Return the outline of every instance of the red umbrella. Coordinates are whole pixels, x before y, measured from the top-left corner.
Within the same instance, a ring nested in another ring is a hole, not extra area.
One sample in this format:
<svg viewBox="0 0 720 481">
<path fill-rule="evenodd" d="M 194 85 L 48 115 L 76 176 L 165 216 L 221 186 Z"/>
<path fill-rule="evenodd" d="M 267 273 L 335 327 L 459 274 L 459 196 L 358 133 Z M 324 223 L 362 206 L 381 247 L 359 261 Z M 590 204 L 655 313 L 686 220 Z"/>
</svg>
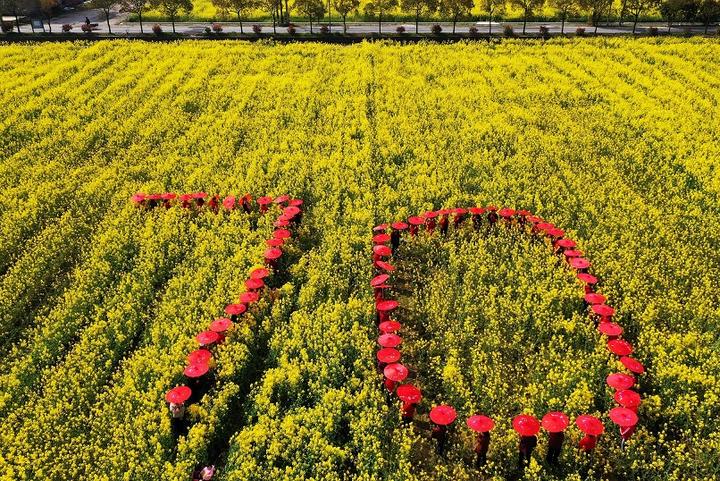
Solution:
<svg viewBox="0 0 720 481">
<path fill-rule="evenodd" d="M 449 425 L 456 419 L 457 415 L 455 409 L 450 406 L 446 405 L 441 405 L 433 408 L 430 412 L 429 416 L 432 422 L 438 425 Z"/>
<path fill-rule="evenodd" d="M 633 347 L 628 341 L 621 339 L 615 339 L 607 341 L 607 346 L 610 351 L 615 354 L 619 356 L 627 356 L 633 353 Z"/>
<path fill-rule="evenodd" d="M 273 247 L 268 249 L 267 249 L 264 254 L 265 259 L 271 260 L 275 260 L 282 256 L 282 252 L 279 248 Z"/>
<path fill-rule="evenodd" d="M 566 258 L 581 257 L 582 257 L 583 253 L 582 251 L 578 250 L 566 250 L 562 253 Z"/>
<path fill-rule="evenodd" d="M 615 309 L 607 305 L 603 304 L 594 304 L 591 308 L 594 313 L 600 316 L 605 317 L 609 317 L 615 315 Z"/>
<path fill-rule="evenodd" d="M 395 334 L 386 333 L 379 336 L 377 341 L 380 346 L 387 348 L 394 348 L 402 343 L 402 338 Z"/>
<path fill-rule="evenodd" d="M 162 194 L 156 193 L 152 194 L 147 195 L 147 199 L 152 200 L 161 200 L 162 198 Z"/>
<path fill-rule="evenodd" d="M 197 378 L 202 376 L 207 373 L 209 369 L 209 366 L 206 362 L 205 364 L 191 364 L 187 366 L 184 370 L 184 375 L 190 378 Z"/>
<path fill-rule="evenodd" d="M 252 279 L 263 279 L 269 276 L 270 272 L 268 269 L 264 268 L 257 268 L 250 272 L 250 276 L 248 276 Z"/>
<path fill-rule="evenodd" d="M 596 284 L 599 280 L 594 276 L 590 274 L 586 273 L 577 273 L 577 278 L 587 284 Z"/>
<path fill-rule="evenodd" d="M 218 341 L 220 338 L 217 332 L 212 331 L 208 330 L 209 331 L 204 331 L 200 333 L 196 336 L 196 340 L 202 345 L 208 345 Z"/>
<path fill-rule="evenodd" d="M 208 363 L 212 356 L 211 352 L 205 349 L 198 349 L 189 353 L 187 358 L 189 364 L 201 364 Z"/>
<path fill-rule="evenodd" d="M 273 232 L 273 236 L 274 238 L 285 239 L 290 238 L 292 234 L 289 230 L 285 229 L 278 229 Z"/>
<path fill-rule="evenodd" d="M 372 228 L 373 232 L 383 232 L 387 229 L 388 225 L 387 223 L 382 223 Z"/>
<path fill-rule="evenodd" d="M 430 219 L 434 218 L 438 216 L 438 213 L 434 211 L 428 211 L 423 214 L 423 215 L 426 219 Z"/>
<path fill-rule="evenodd" d="M 136 193 L 131 197 L 131 201 L 135 203 L 139 203 L 145 200 L 147 196 L 146 195 L 145 193 Z"/>
<path fill-rule="evenodd" d="M 277 248 L 281 247 L 284 243 L 284 239 L 274 238 L 270 238 L 272 239 L 267 239 L 265 242 L 268 247 L 277 247 Z"/>
<path fill-rule="evenodd" d="M 487 210 L 491 211 L 493 212 L 498 210 L 498 208 L 494 205 L 489 205 L 488 207 L 487 205 Z"/>
<path fill-rule="evenodd" d="M 187 202 L 193 199 L 193 195 L 191 194 L 183 194 L 179 196 L 179 197 L 182 202 Z"/>
<path fill-rule="evenodd" d="M 546 233 L 548 236 L 558 238 L 556 237 L 561 237 L 564 235 L 564 231 L 561 229 L 557 228 L 547 229 Z"/>
<path fill-rule="evenodd" d="M 392 237 L 388 234 L 385 233 L 374 235 L 372 239 L 374 244 L 384 244 L 390 241 Z"/>
<path fill-rule="evenodd" d="M 401 352 L 393 348 L 384 348 L 377 351 L 376 355 L 378 360 L 383 363 L 394 363 L 398 361 L 401 357 Z"/>
<path fill-rule="evenodd" d="M 298 207 L 304 204 L 304 201 L 301 199 L 291 199 L 288 203 L 288 205 Z"/>
<path fill-rule="evenodd" d="M 568 262 L 569 262 L 570 266 L 576 269 L 585 269 L 591 266 L 591 262 L 586 259 L 581 257 L 576 257 L 574 258 L 570 258 Z"/>
<path fill-rule="evenodd" d="M 251 279 L 247 279 L 244 283 L 247 289 L 250 290 L 256 290 L 261 289 L 265 285 L 263 280 L 261 279 L 255 279 L 249 278 Z"/>
<path fill-rule="evenodd" d="M 584 297 L 585 301 L 590 304 L 604 304 L 606 300 L 606 297 L 600 294 L 596 293 L 587 293 Z"/>
<path fill-rule="evenodd" d="M 546 231 L 550 230 L 555 228 L 554 224 L 545 222 L 540 222 L 536 224 L 536 227 L 541 230 Z"/>
<path fill-rule="evenodd" d="M 397 308 L 399 304 L 396 300 L 383 300 L 376 303 L 376 309 L 379 311 L 391 311 Z"/>
<path fill-rule="evenodd" d="M 485 213 L 486 212 L 485 208 L 481 207 L 472 207 L 467 210 L 473 215 L 480 215 Z"/>
<path fill-rule="evenodd" d="M 401 327 L 400 323 L 396 321 L 384 321 L 378 326 L 380 331 L 384 333 L 393 333 L 399 331 Z"/>
<path fill-rule="evenodd" d="M 165 192 L 167 193 L 163 193 L 161 196 L 163 200 L 174 200 L 176 197 L 177 199 L 177 194 L 170 192 Z"/>
<path fill-rule="evenodd" d="M 409 384 L 405 384 L 398 387 L 396 392 L 399 398 L 403 401 L 408 403 L 415 404 L 419 403 L 422 398 L 422 394 L 420 390 L 416 387 Z"/>
<path fill-rule="evenodd" d="M 301 212 L 300 208 L 296 206 L 288 206 L 290 207 L 286 207 L 283 211 L 283 214 L 291 218 L 296 216 L 297 215 Z"/>
<path fill-rule="evenodd" d="M 182 404 L 190 398 L 192 392 L 190 387 L 182 385 L 184 386 L 178 386 L 172 389 L 167 392 L 165 398 L 167 402 L 175 404 Z"/>
<path fill-rule="evenodd" d="M 614 398 L 621 406 L 628 408 L 637 408 L 641 403 L 641 399 L 640 395 L 636 392 L 632 390 L 628 389 L 619 390 L 615 393 Z"/>
<path fill-rule="evenodd" d="M 231 320 L 227 318 L 220 318 L 215 320 L 211 323 L 209 327 L 212 332 L 222 333 L 228 330 L 233 324 Z"/>
<path fill-rule="evenodd" d="M 395 222 L 390 226 L 395 230 L 400 230 L 400 231 L 408 229 L 409 225 L 405 222 Z"/>
<path fill-rule="evenodd" d="M 523 209 L 517 211 L 517 215 L 524 217 L 531 215 L 531 212 L 527 210 Z"/>
<path fill-rule="evenodd" d="M 399 363 L 394 363 L 386 366 L 383 371 L 385 377 L 391 380 L 396 382 L 400 382 L 407 378 L 409 372 L 407 368 L 403 365 Z"/>
<path fill-rule="evenodd" d="M 479 432 L 485 432 L 489 431 L 493 429 L 495 424 L 493 420 L 489 417 L 482 415 L 473 415 L 468 418 L 466 422 L 468 427 L 474 431 Z"/>
<path fill-rule="evenodd" d="M 556 245 L 568 249 L 576 247 L 576 242 L 572 240 L 568 239 L 561 239 L 557 241 L 556 240 Z"/>
<path fill-rule="evenodd" d="M 392 252 L 391 248 L 385 245 L 376 245 L 373 247 L 373 251 L 376 255 L 384 257 L 391 256 Z"/>
<path fill-rule="evenodd" d="M 281 195 L 274 199 L 273 203 L 279 204 L 285 202 L 286 202 L 290 199 L 289 195 L 285 194 L 283 195 Z"/>
<path fill-rule="evenodd" d="M 622 334 L 623 328 L 619 325 L 615 323 L 611 322 L 599 322 L 598 329 L 601 333 L 611 337 L 616 337 Z"/>
<path fill-rule="evenodd" d="M 534 435 L 538 433 L 540 428 L 540 422 L 534 417 L 530 415 L 518 415 L 513 419 L 512 423 L 514 430 L 522 436 L 530 436 Z"/>
<path fill-rule="evenodd" d="M 226 305 L 225 312 L 226 314 L 231 315 L 239 315 L 245 312 L 247 308 L 245 304 L 231 304 L 227 306 Z"/>
<path fill-rule="evenodd" d="M 538 224 L 544 222 L 542 218 L 538 216 L 534 215 L 532 215 L 527 217 L 527 220 L 532 223 L 537 225 Z"/>
<path fill-rule="evenodd" d="M 205 192 L 197 192 L 192 194 L 192 198 L 197 199 L 204 199 L 208 197 L 208 194 Z"/>
<path fill-rule="evenodd" d="M 629 409 L 624 407 L 617 407 L 610 410 L 609 415 L 610 419 L 619 426 L 624 427 L 628 427 L 636 425 L 638 421 L 638 417 L 636 413 Z"/>
<path fill-rule="evenodd" d="M 546 431 L 551 432 L 561 432 L 565 430 L 569 424 L 569 420 L 568 416 L 561 412 L 549 412 L 543 417 L 541 422 L 542 426 Z"/>
<path fill-rule="evenodd" d="M 626 356 L 620 357 L 620 361 L 627 369 L 636 374 L 643 374 L 645 371 L 643 364 L 633 358 Z"/>
<path fill-rule="evenodd" d="M 413 217 L 409 217 L 408 220 L 409 224 L 416 226 L 422 225 L 424 223 L 424 219 L 422 217 L 416 216 L 411 216 Z"/>
<path fill-rule="evenodd" d="M 634 376 L 622 373 L 613 373 L 607 376 L 606 381 L 609 386 L 617 390 L 623 390 L 631 388 L 635 384 L 635 380 Z"/>
<path fill-rule="evenodd" d="M 227 196 L 223 201 L 222 203 L 224 208 L 231 210 L 234 208 L 236 202 L 236 198 L 233 196 Z"/>
<path fill-rule="evenodd" d="M 509 218 L 513 216 L 515 214 L 515 210 L 506 207 L 499 210 L 498 213 L 501 217 L 505 218 Z"/>
<path fill-rule="evenodd" d="M 272 198 L 268 196 L 262 196 L 257 199 L 257 203 L 262 206 L 264 206 L 269 204 L 272 202 Z"/>
<path fill-rule="evenodd" d="M 285 219 L 279 218 L 275 221 L 273 225 L 276 227 L 285 227 L 289 226 L 289 221 Z"/>
<path fill-rule="evenodd" d="M 386 271 L 387 272 L 391 272 L 395 270 L 395 267 L 389 263 L 384 261 L 379 260 L 375 262 L 375 266 L 382 270 Z"/>
<path fill-rule="evenodd" d="M 373 287 L 377 287 L 383 284 L 388 280 L 390 276 L 386 274 L 383 274 L 376 276 L 370 281 L 370 285 Z"/>
<path fill-rule="evenodd" d="M 587 434 L 595 436 L 602 434 L 604 431 L 604 427 L 601 421 L 597 418 L 593 416 L 584 414 L 576 417 L 576 424 L 581 431 Z"/>
<path fill-rule="evenodd" d="M 244 292 L 240 294 L 239 299 L 241 303 L 251 303 L 256 302 L 258 301 L 260 296 L 257 292 Z"/>
</svg>

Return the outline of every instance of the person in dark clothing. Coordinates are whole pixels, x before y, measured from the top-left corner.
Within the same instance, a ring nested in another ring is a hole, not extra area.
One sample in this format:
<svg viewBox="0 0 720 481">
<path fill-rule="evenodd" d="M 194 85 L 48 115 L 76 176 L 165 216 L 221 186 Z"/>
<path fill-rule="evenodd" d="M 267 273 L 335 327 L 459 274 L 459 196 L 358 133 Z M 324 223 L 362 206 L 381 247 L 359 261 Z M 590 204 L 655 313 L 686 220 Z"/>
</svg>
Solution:
<svg viewBox="0 0 720 481">
<path fill-rule="evenodd" d="M 441 217 L 439 224 L 439 229 L 442 235 L 446 235 L 448 231 L 449 223 L 448 215 L 446 214 Z"/>
<path fill-rule="evenodd" d="M 487 453 L 489 449 L 490 437 L 490 432 L 488 431 L 478 433 L 478 434 L 474 448 L 476 455 L 475 468 L 478 469 L 486 464 L 486 459 Z"/>
<path fill-rule="evenodd" d="M 519 462 L 518 466 L 521 471 L 525 469 L 526 466 L 529 466 L 532 453 L 534 449 L 537 445 L 537 438 L 534 434 L 530 436 L 521 436 L 519 446 Z"/>
<path fill-rule="evenodd" d="M 88 17 L 86 15 L 85 20 L 85 24 L 89 26 L 91 22 L 90 21 Z"/>
<path fill-rule="evenodd" d="M 490 211 L 488 214 L 488 221 L 490 225 L 495 225 L 495 224 L 498 220 L 498 216 L 496 212 L 494 210 L 490 210 Z"/>
<path fill-rule="evenodd" d="M 546 461 L 551 465 L 557 465 L 563 442 L 565 437 L 564 432 L 549 432 L 549 440 L 548 449 L 546 457 Z"/>
<path fill-rule="evenodd" d="M 176 404 L 170 402 L 169 407 L 171 414 L 171 425 L 173 434 L 176 438 L 180 436 L 184 436 L 187 435 L 189 429 L 187 421 L 185 414 L 186 409 L 183 403 Z"/>
<path fill-rule="evenodd" d="M 397 230 L 393 229 L 390 235 L 391 237 L 391 244 L 393 252 L 394 253 L 397 249 L 399 247 L 401 234 L 400 230 Z"/>
<path fill-rule="evenodd" d="M 412 422 L 414 417 L 416 406 L 415 404 L 407 401 L 403 401 L 402 408 L 402 422 L 407 425 Z"/>
<path fill-rule="evenodd" d="M 431 438 L 437 439 L 436 452 L 439 456 L 444 456 L 445 448 L 447 441 L 448 434 L 447 431 L 447 427 L 443 425 L 439 425 L 435 424 L 432 429 Z"/>
</svg>

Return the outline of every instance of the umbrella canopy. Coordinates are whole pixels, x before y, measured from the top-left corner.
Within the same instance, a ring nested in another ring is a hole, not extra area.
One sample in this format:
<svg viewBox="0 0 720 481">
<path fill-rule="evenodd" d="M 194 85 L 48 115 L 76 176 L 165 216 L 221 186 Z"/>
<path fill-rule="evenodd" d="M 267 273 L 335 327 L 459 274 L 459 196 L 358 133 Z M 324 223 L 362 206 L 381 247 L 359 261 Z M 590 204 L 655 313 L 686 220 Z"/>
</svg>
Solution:
<svg viewBox="0 0 720 481">
<path fill-rule="evenodd" d="M 227 318 L 220 318 L 215 320 L 211 323 L 209 327 L 212 332 L 222 333 L 228 330 L 233 324 L 231 320 Z"/>
<path fill-rule="evenodd" d="M 291 199 L 288 203 L 288 205 L 298 207 L 304 204 L 304 201 L 301 199 Z"/>
<path fill-rule="evenodd" d="M 245 286 L 248 290 L 256 290 L 261 289 L 265 285 L 263 280 L 261 279 L 255 279 L 249 278 L 251 279 L 248 279 L 244 282 Z"/>
<path fill-rule="evenodd" d="M 136 193 L 131 197 L 131 201 L 135 203 L 139 203 L 145 200 L 147 196 L 146 195 L 145 193 Z"/>
<path fill-rule="evenodd" d="M 370 281 L 370 285 L 373 287 L 377 287 L 383 284 L 388 280 L 390 276 L 387 274 L 381 274 L 377 276 L 376 276 Z"/>
<path fill-rule="evenodd" d="M 587 303 L 595 305 L 596 304 L 604 304 L 606 300 L 606 297 L 600 294 L 592 292 L 593 293 L 589 293 L 585 294 L 584 298 Z"/>
<path fill-rule="evenodd" d="M 404 230 L 408 229 L 409 225 L 405 222 L 395 222 L 391 224 L 392 229 L 401 231 Z"/>
<path fill-rule="evenodd" d="M 509 218 L 513 216 L 515 214 L 515 210 L 508 208 L 504 207 L 498 211 L 498 213 L 501 217 L 505 218 Z"/>
<path fill-rule="evenodd" d="M 167 392 L 165 398 L 167 402 L 175 404 L 181 404 L 188 400 L 192 393 L 191 389 L 187 386 L 177 386 Z"/>
<path fill-rule="evenodd" d="M 266 245 L 269 247 L 273 247 L 277 248 L 281 247 L 284 243 L 284 239 L 276 238 L 270 238 L 265 241 Z"/>
<path fill-rule="evenodd" d="M 384 333 L 393 333 L 399 331 L 401 327 L 400 323 L 396 321 L 384 321 L 378 326 L 380 331 Z"/>
<path fill-rule="evenodd" d="M 398 302 L 395 300 L 381 300 L 376 303 L 376 310 L 385 312 L 387 311 L 391 311 L 395 309 L 399 306 Z"/>
<path fill-rule="evenodd" d="M 610 419 L 616 424 L 621 427 L 628 427 L 636 425 L 638 421 L 638 417 L 636 413 L 629 409 L 624 407 L 617 407 L 610 410 L 609 415 Z"/>
<path fill-rule="evenodd" d="M 211 352 L 205 349 L 200 349 L 190 352 L 187 358 L 189 364 L 204 364 L 208 363 L 212 356 Z"/>
<path fill-rule="evenodd" d="M 615 313 L 615 309 L 605 304 L 594 304 L 591 308 L 594 313 L 600 316 L 607 317 L 613 316 Z"/>
<path fill-rule="evenodd" d="M 598 326 L 598 330 L 603 334 L 608 336 L 615 337 L 621 335 L 624 329 L 619 325 L 615 323 L 611 322 L 600 322 Z"/>
<path fill-rule="evenodd" d="M 375 266 L 378 268 L 387 272 L 391 272 L 395 270 L 395 267 L 391 264 L 387 262 L 379 260 L 375 262 Z"/>
<path fill-rule="evenodd" d="M 292 234 L 289 230 L 285 229 L 278 229 L 273 232 L 273 237 L 276 238 L 282 239 L 286 239 L 291 238 Z"/>
<path fill-rule="evenodd" d="M 282 252 L 279 248 L 275 247 L 271 247 L 264 252 L 264 255 L 265 259 L 271 260 L 275 260 L 282 256 Z"/>
<path fill-rule="evenodd" d="M 645 371 L 643 364 L 635 359 L 627 356 L 620 357 L 620 361 L 627 369 L 636 374 L 643 374 Z"/>
<path fill-rule="evenodd" d="M 541 422 L 542 426 L 546 431 L 551 432 L 561 432 L 565 430 L 569 424 L 569 420 L 568 416 L 561 412 L 549 412 L 543 417 Z"/>
<path fill-rule="evenodd" d="M 262 196 L 257 199 L 257 203 L 262 206 L 264 206 L 269 204 L 272 202 L 272 198 L 268 196 Z"/>
<path fill-rule="evenodd" d="M 409 384 L 405 384 L 398 387 L 396 392 L 399 398 L 403 401 L 408 403 L 415 404 L 419 403 L 422 398 L 422 394 L 420 390 L 416 387 Z"/>
<path fill-rule="evenodd" d="M 231 315 L 239 315 L 245 312 L 247 308 L 245 304 L 231 304 L 227 306 L 226 305 L 225 312 L 226 314 Z"/>
<path fill-rule="evenodd" d="M 634 376 L 622 373 L 613 373 L 607 376 L 606 381 L 609 386 L 617 390 L 625 390 L 630 388 L 635 384 L 635 380 Z"/>
<path fill-rule="evenodd" d="M 197 378 L 202 376 L 208 372 L 209 368 L 208 363 L 197 363 L 195 364 L 191 364 L 187 366 L 184 370 L 184 375 L 190 378 Z"/>
<path fill-rule="evenodd" d="M 392 255 L 392 250 L 389 246 L 380 244 L 381 245 L 376 245 L 373 247 L 373 251 L 376 255 L 384 257 L 387 257 Z"/>
<path fill-rule="evenodd" d="M 208 197 L 208 194 L 205 192 L 196 192 L 192 194 L 192 197 L 195 199 L 204 199 Z"/>
<path fill-rule="evenodd" d="M 547 235 L 551 237 L 561 237 L 565 234 L 564 230 L 554 227 L 556 228 L 548 229 L 546 232 Z"/>
<path fill-rule="evenodd" d="M 290 198 L 290 196 L 286 194 L 283 194 L 274 199 L 273 203 L 279 204 L 285 202 L 287 202 Z"/>
<path fill-rule="evenodd" d="M 567 258 L 574 258 L 581 257 L 583 256 L 583 252 L 579 250 L 570 249 L 563 251 L 563 255 Z"/>
<path fill-rule="evenodd" d="M 283 214 L 289 217 L 294 217 L 300 213 L 301 211 L 299 207 L 297 206 L 290 206 L 283 209 Z"/>
<path fill-rule="evenodd" d="M 421 217 L 417 216 L 413 216 L 408 218 L 408 223 L 412 225 L 417 226 L 421 225 L 424 223 L 424 219 Z"/>
<path fill-rule="evenodd" d="M 530 415 L 526 415 L 522 414 L 515 417 L 512 422 L 513 428 L 516 432 L 522 436 L 530 436 L 534 435 L 538 433 L 540 428 L 540 422 L 534 417 Z"/>
<path fill-rule="evenodd" d="M 435 406 L 430 412 L 429 416 L 432 422 L 438 425 L 448 425 L 452 423 L 456 418 L 457 414 L 454 408 L 450 406 L 446 405 L 441 405 L 439 406 Z"/>
<path fill-rule="evenodd" d="M 402 343 L 402 338 L 395 334 L 387 333 L 379 336 L 377 342 L 383 347 L 390 348 L 394 348 Z"/>
<path fill-rule="evenodd" d="M 590 415 L 583 414 L 576 418 L 576 424 L 581 431 L 587 434 L 596 436 L 601 434 L 604 432 L 604 428 L 603 424 L 600 419 Z"/>
<path fill-rule="evenodd" d="M 378 350 L 376 355 L 378 360 L 379 361 L 387 364 L 394 363 L 400 360 L 402 354 L 397 349 L 391 348 L 385 348 Z"/>
<path fill-rule="evenodd" d="M 396 382 L 400 382 L 407 378 L 409 372 L 407 368 L 403 365 L 399 363 L 394 363 L 386 366 L 383 371 L 384 376 L 389 379 Z"/>
<path fill-rule="evenodd" d="M 373 232 L 383 232 L 387 229 L 388 225 L 387 223 L 382 223 L 372 228 Z"/>
<path fill-rule="evenodd" d="M 536 224 L 536 227 L 541 230 L 546 231 L 550 230 L 555 228 L 554 224 L 546 222 L 540 222 Z"/>
<path fill-rule="evenodd" d="M 590 285 L 596 284 L 598 281 L 597 277 L 587 273 L 577 273 L 577 278 L 583 282 Z"/>
<path fill-rule="evenodd" d="M 615 393 L 614 398 L 622 407 L 630 408 L 634 408 L 638 407 L 641 403 L 641 396 L 635 391 L 628 389 L 619 390 Z"/>
<path fill-rule="evenodd" d="M 258 301 L 259 297 L 260 297 L 258 293 L 256 292 L 251 292 L 247 291 L 249 292 L 244 292 L 240 294 L 239 299 L 241 303 L 252 303 Z"/>
<path fill-rule="evenodd" d="M 164 200 L 174 200 L 176 197 L 177 199 L 177 194 L 170 192 L 166 192 L 161 195 L 161 198 Z"/>
<path fill-rule="evenodd" d="M 576 242 L 570 239 L 561 239 L 556 242 L 558 246 L 569 249 L 576 247 Z"/>
<path fill-rule="evenodd" d="M 391 240 L 391 236 L 390 235 L 385 233 L 374 235 L 372 239 L 374 244 L 384 244 L 390 241 Z"/>
<path fill-rule="evenodd" d="M 479 432 L 485 432 L 489 431 L 493 429 L 495 424 L 493 420 L 489 417 L 482 415 L 473 415 L 468 418 L 466 422 L 468 427 L 474 431 Z"/>
<path fill-rule="evenodd" d="M 610 351 L 615 354 L 619 356 L 627 356 L 633 353 L 633 347 L 628 341 L 621 339 L 615 339 L 607 341 L 607 346 Z"/>
<path fill-rule="evenodd" d="M 211 331 L 210 330 L 201 332 L 196 336 L 196 340 L 202 345 L 206 345 L 211 344 L 219 340 L 219 336 L 217 332 Z"/>
<path fill-rule="evenodd" d="M 236 202 L 236 198 L 233 196 L 227 196 L 223 201 L 222 203 L 223 207 L 231 211 L 234 207 Z"/>
<path fill-rule="evenodd" d="M 467 210 L 473 215 L 480 215 L 485 213 L 486 211 L 486 209 L 482 207 L 472 207 Z"/>
<path fill-rule="evenodd" d="M 585 269 L 591 266 L 591 262 L 586 259 L 581 257 L 573 257 L 575 258 L 570 258 L 568 262 L 569 262 L 570 266 L 576 269 Z"/>
<path fill-rule="evenodd" d="M 250 273 L 249 277 L 252 279 L 263 279 L 269 276 L 270 273 L 268 269 L 264 268 L 257 268 L 253 270 Z"/>
</svg>

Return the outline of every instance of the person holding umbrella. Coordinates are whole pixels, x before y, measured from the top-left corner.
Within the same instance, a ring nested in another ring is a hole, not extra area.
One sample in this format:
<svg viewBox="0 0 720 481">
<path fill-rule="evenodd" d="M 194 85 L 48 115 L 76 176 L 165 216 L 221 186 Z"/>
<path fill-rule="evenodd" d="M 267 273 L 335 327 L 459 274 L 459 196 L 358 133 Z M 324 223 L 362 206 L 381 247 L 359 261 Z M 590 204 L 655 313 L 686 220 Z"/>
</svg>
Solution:
<svg viewBox="0 0 720 481">
<path fill-rule="evenodd" d="M 176 438 L 182 435 L 187 435 L 188 427 L 185 417 L 185 407 L 184 403 L 191 397 L 192 391 L 190 387 L 182 385 L 184 386 L 178 386 L 167 392 L 165 397 L 167 402 L 169 403 L 169 409 L 171 413 L 171 425 L 173 433 Z"/>
<path fill-rule="evenodd" d="M 407 378 L 409 371 L 405 366 L 399 363 L 393 363 L 388 365 L 382 370 L 385 378 L 384 385 L 389 394 L 393 393 L 397 384 Z"/>
<path fill-rule="evenodd" d="M 391 348 L 383 348 L 378 351 L 376 355 L 377 361 L 378 372 L 383 373 L 385 367 L 389 364 L 395 363 L 399 361 L 401 357 L 401 353 L 397 349 Z"/>
<path fill-rule="evenodd" d="M 186 377 L 191 388 L 191 395 L 190 402 L 197 402 L 210 390 L 210 382 L 208 374 L 209 370 L 209 362 L 197 362 L 195 363 L 190 363 L 184 370 L 184 374 Z"/>
<path fill-rule="evenodd" d="M 479 229 L 482 223 L 482 219 L 481 215 L 485 213 L 485 209 L 482 207 L 472 207 L 467 210 L 470 212 L 473 225 L 476 230 Z"/>
<path fill-rule="evenodd" d="M 592 454 L 596 446 L 599 435 L 603 433 L 604 427 L 601 421 L 593 416 L 584 414 L 576 417 L 576 426 L 586 435 L 579 441 L 579 448 L 587 454 Z"/>
<path fill-rule="evenodd" d="M 495 225 L 499 218 L 497 212 L 496 214 L 497 208 L 497 207 L 493 205 L 487 207 L 488 214 L 487 218 L 490 225 Z"/>
<path fill-rule="evenodd" d="M 411 384 L 405 384 L 397 387 L 397 394 L 401 401 L 403 402 L 401 411 L 402 413 L 402 420 L 405 425 L 411 423 L 414 417 L 416 406 L 422 398 L 421 390 Z"/>
<path fill-rule="evenodd" d="M 630 439 L 635 430 L 638 420 L 638 416 L 633 410 L 623 407 L 617 407 L 610 410 L 609 416 L 612 421 L 619 426 L 621 439 L 621 449 L 625 449 L 626 441 Z"/>
<path fill-rule="evenodd" d="M 478 433 L 474 447 L 476 455 L 475 468 L 478 469 L 486 464 L 487 453 L 489 449 L 490 437 L 490 432 L 494 426 L 494 421 L 489 417 L 482 415 L 475 415 L 468 418 L 466 422 L 470 429 Z"/>
<path fill-rule="evenodd" d="M 542 426 L 549 434 L 549 440 L 546 461 L 551 465 L 557 465 L 559 456 L 560 455 L 565 436 L 564 431 L 567 427 L 569 423 L 569 419 L 563 412 L 550 412 L 543 417 L 541 422 Z"/>
<path fill-rule="evenodd" d="M 532 453 L 537 444 L 537 434 L 540 429 L 540 422 L 534 417 L 530 415 L 519 415 L 514 418 L 512 423 L 515 431 L 520 435 L 519 448 L 519 457 L 518 466 L 521 471 L 524 471 L 525 467 L 529 465 Z"/>
<path fill-rule="evenodd" d="M 430 419 L 434 424 L 430 438 L 437 439 L 436 452 L 439 456 L 444 456 L 448 435 L 448 430 L 447 426 L 454 422 L 457 416 L 455 409 L 447 405 L 441 405 L 433 408 L 429 415 Z"/>
</svg>

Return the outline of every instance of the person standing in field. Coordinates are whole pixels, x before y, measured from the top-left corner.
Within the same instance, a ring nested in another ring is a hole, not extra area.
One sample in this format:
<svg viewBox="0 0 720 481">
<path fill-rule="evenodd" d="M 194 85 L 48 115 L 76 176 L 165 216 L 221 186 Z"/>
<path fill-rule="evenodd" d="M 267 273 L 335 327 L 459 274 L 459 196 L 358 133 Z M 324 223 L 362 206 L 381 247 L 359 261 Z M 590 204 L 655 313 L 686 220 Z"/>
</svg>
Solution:
<svg viewBox="0 0 720 481">
<path fill-rule="evenodd" d="M 483 432 L 479 432 L 477 436 L 474 448 L 476 455 L 475 468 L 478 469 L 486 464 L 487 459 L 487 453 L 489 449 L 490 437 L 490 433 L 488 430 Z"/>
<path fill-rule="evenodd" d="M 529 435 L 525 436 L 521 436 L 519 444 L 519 460 L 518 467 L 522 472 L 525 468 L 525 467 L 529 466 L 532 453 L 534 449 L 537 445 L 537 437 L 534 435 Z"/>
</svg>

